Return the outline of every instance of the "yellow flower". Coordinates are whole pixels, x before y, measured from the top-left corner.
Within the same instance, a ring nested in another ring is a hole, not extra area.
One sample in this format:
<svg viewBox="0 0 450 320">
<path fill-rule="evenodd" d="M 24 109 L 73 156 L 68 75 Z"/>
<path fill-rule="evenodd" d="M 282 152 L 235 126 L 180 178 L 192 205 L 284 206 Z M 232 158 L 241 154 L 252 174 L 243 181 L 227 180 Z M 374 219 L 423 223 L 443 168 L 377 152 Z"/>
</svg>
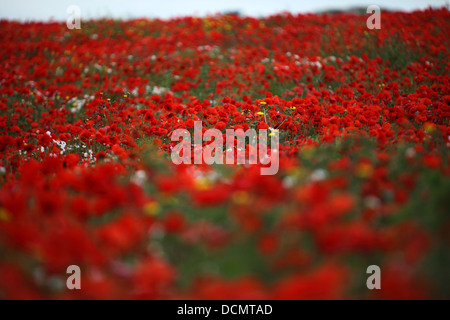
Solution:
<svg viewBox="0 0 450 320">
<path fill-rule="evenodd" d="M 3 221 L 9 221 L 10 219 L 10 218 L 9 214 L 7 210 L 3 208 L 0 208 L 0 220 Z"/>
<path fill-rule="evenodd" d="M 315 147 L 312 145 L 307 145 L 301 148 L 300 154 L 306 159 L 311 159 L 315 151 Z"/>
<path fill-rule="evenodd" d="M 249 203 L 250 199 L 249 194 L 245 191 L 237 191 L 233 193 L 232 197 L 232 201 L 235 203 L 240 205 Z"/>
<path fill-rule="evenodd" d="M 264 105 L 268 104 L 264 101 L 260 102 L 260 105 Z"/>
<path fill-rule="evenodd" d="M 428 122 L 424 124 L 424 128 L 425 132 L 430 133 L 432 133 L 435 129 L 435 125 L 432 123 Z"/>
<path fill-rule="evenodd" d="M 277 129 L 270 129 L 271 131 L 269 134 L 269 136 L 272 136 L 279 132 L 279 130 Z"/>
<path fill-rule="evenodd" d="M 298 178 L 304 176 L 305 172 L 299 167 L 294 167 L 288 170 L 288 175 L 293 178 Z"/>
<path fill-rule="evenodd" d="M 369 163 L 361 163 L 356 166 L 356 175 L 361 178 L 368 178 L 372 176 L 374 171 L 374 170 L 373 166 Z"/>
<path fill-rule="evenodd" d="M 211 188 L 211 181 L 207 178 L 200 178 L 195 180 L 195 188 L 199 190 L 207 190 Z"/>
<path fill-rule="evenodd" d="M 153 201 L 145 204 L 143 208 L 145 214 L 151 216 L 158 215 L 160 210 L 159 204 L 155 201 Z"/>
<path fill-rule="evenodd" d="M 264 115 L 264 113 L 263 112 L 259 112 L 256 114 L 260 115 Z"/>
</svg>

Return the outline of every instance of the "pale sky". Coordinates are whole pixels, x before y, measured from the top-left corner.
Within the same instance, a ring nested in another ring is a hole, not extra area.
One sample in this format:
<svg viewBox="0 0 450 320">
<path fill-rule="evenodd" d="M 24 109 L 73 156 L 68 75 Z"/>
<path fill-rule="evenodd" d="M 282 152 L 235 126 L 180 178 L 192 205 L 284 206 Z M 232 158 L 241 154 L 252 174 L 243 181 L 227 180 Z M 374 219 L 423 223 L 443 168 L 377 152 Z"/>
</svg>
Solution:
<svg viewBox="0 0 450 320">
<path fill-rule="evenodd" d="M 48 21 L 51 17 L 55 20 L 65 21 L 69 15 L 66 10 L 71 5 L 76 5 L 80 7 L 82 20 L 103 17 L 121 18 L 123 19 L 145 17 L 152 18 L 156 17 L 167 18 L 179 16 L 194 15 L 200 16 L 229 11 L 240 11 L 243 15 L 258 16 L 264 16 L 283 11 L 288 11 L 294 13 L 315 12 L 326 9 L 343 9 L 355 6 L 367 7 L 374 4 L 386 9 L 394 9 L 404 11 L 409 11 L 426 8 L 430 6 L 437 7 L 448 6 L 450 0 L 338 0 L 225 0 L 145 0 L 0 0 L 0 19 Z"/>
</svg>

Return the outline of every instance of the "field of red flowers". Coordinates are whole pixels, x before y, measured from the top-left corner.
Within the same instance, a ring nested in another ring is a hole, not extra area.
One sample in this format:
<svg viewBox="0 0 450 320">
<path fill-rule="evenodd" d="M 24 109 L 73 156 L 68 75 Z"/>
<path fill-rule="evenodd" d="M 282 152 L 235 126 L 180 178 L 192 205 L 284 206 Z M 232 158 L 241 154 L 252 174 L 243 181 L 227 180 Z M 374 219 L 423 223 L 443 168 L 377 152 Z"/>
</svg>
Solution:
<svg viewBox="0 0 450 320">
<path fill-rule="evenodd" d="M 163 20 L 113 20 L 83 21 L 81 30 L 68 30 L 65 23 L 22 23 L 0 20 L 0 153 L 0 299 L 342 299 L 409 299 L 450 298 L 450 122 L 450 12 L 445 8 L 409 13 L 382 13 L 382 29 L 370 31 L 366 26 L 367 16 L 347 13 L 315 15 L 280 14 L 259 19 L 231 15 Z M 178 128 L 192 129 L 193 121 L 203 121 L 203 127 L 221 130 L 278 127 L 280 134 L 280 171 L 274 176 L 262 176 L 258 165 L 174 165 L 170 159 L 171 133 Z M 73 264 L 81 267 L 81 290 L 66 289 L 66 268 Z M 381 291 L 366 288 L 367 269 L 371 264 L 381 267 Z"/>
</svg>

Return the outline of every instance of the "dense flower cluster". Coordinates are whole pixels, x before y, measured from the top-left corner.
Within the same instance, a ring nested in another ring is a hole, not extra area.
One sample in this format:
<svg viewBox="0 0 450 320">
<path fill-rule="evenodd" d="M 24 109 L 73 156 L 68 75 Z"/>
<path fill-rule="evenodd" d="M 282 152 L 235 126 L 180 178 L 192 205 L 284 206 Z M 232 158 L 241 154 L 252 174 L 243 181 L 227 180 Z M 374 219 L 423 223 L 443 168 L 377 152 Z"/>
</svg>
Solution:
<svg viewBox="0 0 450 320">
<path fill-rule="evenodd" d="M 409 13 L 383 13 L 382 30 L 367 30 L 365 16 L 351 14 L 296 15 L 282 14 L 260 19 L 230 15 L 166 20 L 84 21 L 81 30 L 68 30 L 64 23 L 21 23 L 1 20 L 0 51 L 0 299 L 31 298 L 72 299 L 82 298 L 191 299 L 232 298 L 242 299 L 425 298 L 450 298 L 449 286 L 450 134 L 450 12 L 446 9 Z M 280 136 L 280 171 L 275 176 L 261 176 L 259 165 L 175 165 L 170 161 L 171 133 L 178 128 L 192 129 L 194 121 L 202 121 L 204 129 L 257 129 L 278 128 Z M 66 267 L 77 264 L 82 269 L 82 290 L 66 289 Z M 367 290 L 367 266 L 380 265 L 382 272 L 382 290 Z"/>
</svg>

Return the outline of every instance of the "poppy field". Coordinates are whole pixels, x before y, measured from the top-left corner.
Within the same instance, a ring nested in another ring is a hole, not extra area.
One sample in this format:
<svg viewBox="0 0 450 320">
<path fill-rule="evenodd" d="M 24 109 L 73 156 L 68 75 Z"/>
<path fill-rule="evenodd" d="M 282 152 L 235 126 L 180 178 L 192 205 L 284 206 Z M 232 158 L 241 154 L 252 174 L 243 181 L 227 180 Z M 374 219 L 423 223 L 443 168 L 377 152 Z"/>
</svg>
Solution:
<svg viewBox="0 0 450 320">
<path fill-rule="evenodd" d="M 450 12 L 444 8 L 410 12 L 382 12 L 381 29 L 369 30 L 366 25 L 367 16 L 349 13 L 293 15 L 286 13 L 258 19 L 233 15 L 155 19 L 83 21 L 81 29 L 68 30 L 65 23 L 0 21 L 0 297 L 4 299 L 450 299 Z M 279 132 L 279 171 L 274 175 L 260 175 L 260 164 L 213 165 L 173 164 L 171 157 L 173 131 L 180 128 L 192 131 L 195 121 L 201 121 L 204 129 L 269 129 Z M 81 268 L 81 290 L 68 290 L 66 269 L 73 264 Z M 368 267 L 374 265 L 381 267 L 381 289 L 367 289 Z"/>
</svg>

